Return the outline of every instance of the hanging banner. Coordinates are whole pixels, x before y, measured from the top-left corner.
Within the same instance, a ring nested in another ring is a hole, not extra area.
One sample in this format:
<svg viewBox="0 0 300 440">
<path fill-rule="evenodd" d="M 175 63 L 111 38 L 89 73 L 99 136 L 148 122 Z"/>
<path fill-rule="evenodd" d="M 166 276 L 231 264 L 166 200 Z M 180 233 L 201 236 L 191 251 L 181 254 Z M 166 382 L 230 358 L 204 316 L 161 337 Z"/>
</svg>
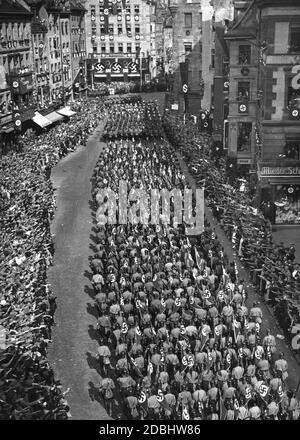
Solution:
<svg viewBox="0 0 300 440">
<path fill-rule="evenodd" d="M 117 0 L 112 0 L 112 13 L 113 15 L 117 15 L 117 8 L 118 8 L 117 4 Z"/>
<path fill-rule="evenodd" d="M 109 32 L 109 4 L 108 0 L 104 0 L 104 33 L 107 35 Z"/>
<path fill-rule="evenodd" d="M 186 62 L 181 62 L 180 65 L 180 69 L 181 79 L 182 85 L 187 85 L 188 87 L 188 63 Z"/>
</svg>

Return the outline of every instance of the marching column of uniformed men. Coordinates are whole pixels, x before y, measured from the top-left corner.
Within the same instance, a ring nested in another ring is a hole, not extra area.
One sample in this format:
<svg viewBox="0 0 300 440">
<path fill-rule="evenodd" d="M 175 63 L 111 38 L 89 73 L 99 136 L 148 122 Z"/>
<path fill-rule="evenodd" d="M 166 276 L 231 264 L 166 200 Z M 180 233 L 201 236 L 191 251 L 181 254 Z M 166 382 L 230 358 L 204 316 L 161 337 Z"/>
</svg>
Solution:
<svg viewBox="0 0 300 440">
<path fill-rule="evenodd" d="M 102 211 L 97 209 L 103 201 L 99 191 L 107 186 L 118 193 L 119 180 L 126 180 L 129 188 L 142 188 L 148 191 L 152 188 L 183 188 L 187 186 L 185 178 L 178 166 L 173 149 L 162 135 L 161 124 L 155 103 L 128 103 L 123 106 L 122 101 L 114 106 L 106 130 L 106 136 L 111 139 L 96 166 L 93 178 L 93 193 L 95 204 L 96 236 L 95 254 L 91 262 L 100 340 L 97 354 L 103 377 L 100 384 L 100 391 L 109 414 L 115 417 L 152 420 L 165 419 L 243 419 L 299 419 L 299 405 L 294 392 L 287 389 L 288 365 L 282 353 L 277 353 L 275 337 L 268 331 L 262 335 L 261 326 L 263 315 L 258 304 L 247 304 L 247 285 L 239 277 L 235 263 L 230 261 L 215 232 L 207 222 L 205 232 L 196 245 L 189 240 L 182 225 L 170 224 L 103 224 Z M 120 415 L 114 399 L 121 399 L 125 412 Z"/>
</svg>

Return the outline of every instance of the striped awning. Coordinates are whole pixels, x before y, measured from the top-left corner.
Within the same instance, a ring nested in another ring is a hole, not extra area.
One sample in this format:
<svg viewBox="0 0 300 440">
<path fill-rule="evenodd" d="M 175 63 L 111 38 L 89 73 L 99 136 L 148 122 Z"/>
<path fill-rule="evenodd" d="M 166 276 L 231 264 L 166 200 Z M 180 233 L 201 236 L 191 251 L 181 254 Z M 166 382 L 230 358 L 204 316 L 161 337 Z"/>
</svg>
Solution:
<svg viewBox="0 0 300 440">
<path fill-rule="evenodd" d="M 45 116 L 50 122 L 51 123 L 53 123 L 63 119 L 63 116 L 54 111 L 50 113 Z"/>
<path fill-rule="evenodd" d="M 52 122 L 38 112 L 35 112 L 35 116 L 32 118 L 33 122 L 34 122 L 38 125 L 43 128 L 51 124 Z"/>
<path fill-rule="evenodd" d="M 69 117 L 74 115 L 75 114 L 77 113 L 73 111 L 69 108 L 71 107 L 64 107 L 64 108 L 57 110 L 57 113 L 61 114 L 59 115 L 67 116 Z"/>
</svg>

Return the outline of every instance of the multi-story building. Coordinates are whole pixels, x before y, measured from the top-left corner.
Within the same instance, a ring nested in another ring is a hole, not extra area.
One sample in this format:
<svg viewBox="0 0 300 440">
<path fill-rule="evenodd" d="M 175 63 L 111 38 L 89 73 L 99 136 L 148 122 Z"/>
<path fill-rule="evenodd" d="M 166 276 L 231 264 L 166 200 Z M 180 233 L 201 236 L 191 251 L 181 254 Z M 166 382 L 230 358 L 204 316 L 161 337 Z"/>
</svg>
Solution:
<svg viewBox="0 0 300 440">
<path fill-rule="evenodd" d="M 226 122 L 228 114 L 229 84 L 229 53 L 225 38 L 228 27 L 234 18 L 234 0 L 224 0 L 221 4 L 222 8 L 215 5 L 215 17 L 214 21 L 215 39 L 214 82 L 214 90 L 213 95 L 214 99 L 213 103 L 214 107 L 214 113 L 213 140 L 219 144 L 219 148 L 224 142 L 225 128 L 228 126 Z"/>
<path fill-rule="evenodd" d="M 85 25 L 84 15 L 86 11 L 82 4 L 75 1 L 71 1 L 71 39 L 70 43 L 71 61 L 71 68 L 72 70 L 71 75 L 73 83 L 73 89 L 74 97 L 81 96 L 86 90 L 86 48 Z"/>
<path fill-rule="evenodd" d="M 257 38 L 258 30 L 257 11 L 255 5 L 255 0 L 251 2 L 238 2 L 235 4 L 236 12 L 236 17 L 232 25 L 227 32 L 225 36 L 229 51 L 229 83 L 228 106 L 228 133 L 227 146 L 229 156 L 235 158 L 238 166 L 242 168 L 242 173 L 248 173 L 251 168 L 255 167 L 256 149 L 256 138 L 255 134 L 260 98 L 258 91 L 258 83 L 259 43 Z"/>
<path fill-rule="evenodd" d="M 201 89 L 201 85 L 203 76 L 202 65 L 202 18 L 200 8 L 200 0 L 196 1 L 190 0 L 170 0 L 169 7 L 172 17 L 172 46 L 170 54 L 172 58 L 168 64 L 172 66 L 173 74 L 173 94 L 172 99 L 173 103 L 178 105 L 179 111 L 185 111 L 194 114 L 198 114 L 201 107 L 201 100 L 203 96 Z M 188 86 L 188 90 L 186 94 L 183 89 L 184 84 Z"/>
<path fill-rule="evenodd" d="M 156 63 L 154 54 L 155 48 L 155 32 L 152 21 L 153 6 L 150 0 L 137 0 L 133 1 L 125 0 L 115 1 L 101 0 L 97 2 L 93 0 L 87 0 L 84 5 L 87 12 L 85 16 L 86 42 L 86 46 L 88 57 L 88 69 L 90 73 L 90 82 L 92 86 L 98 82 L 109 81 L 125 81 L 134 80 L 140 82 L 150 80 L 150 73 L 152 70 L 151 61 L 155 67 Z"/>
<path fill-rule="evenodd" d="M 47 40 L 47 13 L 44 6 L 37 8 L 35 4 L 32 8 L 33 16 L 31 27 L 31 32 L 33 52 L 34 68 L 34 81 L 35 89 L 34 93 L 37 98 L 37 109 L 40 110 L 48 107 L 50 103 L 50 88 L 49 84 L 50 80 L 50 74 L 48 53 Z"/>
<path fill-rule="evenodd" d="M 21 4 L 7 0 L 0 0 L 0 29 L 1 31 L 0 42 L 0 129 L 1 133 L 8 133 L 20 128 L 22 123 L 32 117 L 32 107 L 34 103 L 33 90 L 33 67 L 31 37 L 31 16 L 30 8 L 25 4 Z"/>
<path fill-rule="evenodd" d="M 259 73 L 259 88 L 263 91 L 262 98 L 261 125 L 262 148 L 259 160 L 259 169 L 258 174 L 261 192 L 261 199 L 266 202 L 270 202 L 274 209 L 274 220 L 276 224 L 300 224 L 300 4 L 298 0 L 257 0 L 259 11 L 259 29 L 258 36 L 261 47 L 266 48 L 261 54 L 261 59 Z"/>
</svg>

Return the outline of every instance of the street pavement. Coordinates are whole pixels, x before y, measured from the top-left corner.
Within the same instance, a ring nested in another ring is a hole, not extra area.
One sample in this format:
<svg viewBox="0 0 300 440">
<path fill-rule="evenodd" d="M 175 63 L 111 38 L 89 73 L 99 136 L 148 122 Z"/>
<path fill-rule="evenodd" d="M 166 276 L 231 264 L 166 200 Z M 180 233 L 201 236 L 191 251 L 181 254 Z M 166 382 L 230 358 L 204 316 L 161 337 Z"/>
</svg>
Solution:
<svg viewBox="0 0 300 440">
<path fill-rule="evenodd" d="M 51 288 L 56 295 L 58 307 L 55 316 L 56 325 L 53 329 L 53 344 L 49 348 L 49 359 L 54 369 L 57 378 L 61 380 L 64 389 L 70 388 L 70 392 L 66 396 L 70 406 L 72 418 L 85 420 L 94 419 L 101 420 L 110 418 L 98 400 L 99 396 L 95 388 L 99 385 L 100 377 L 94 357 L 98 346 L 95 328 L 96 324 L 90 287 L 88 270 L 89 266 L 88 257 L 94 253 L 91 248 L 92 242 L 92 217 L 89 202 L 91 198 L 91 176 L 100 152 L 104 145 L 98 141 L 104 125 L 102 122 L 89 141 L 86 147 L 81 147 L 74 153 L 61 160 L 57 166 L 53 169 L 51 179 L 57 191 L 57 208 L 51 231 L 55 235 L 54 240 L 55 245 L 54 264 L 49 271 L 48 278 Z"/>
<path fill-rule="evenodd" d="M 266 329 L 270 329 L 272 335 L 276 336 L 277 354 L 283 352 L 289 367 L 289 376 L 287 380 L 288 388 L 296 390 L 298 389 L 297 396 L 300 397 L 300 386 L 299 389 L 298 386 L 300 379 L 300 365 L 293 355 L 290 349 L 286 344 L 284 340 L 277 338 L 277 335 L 282 335 L 282 331 L 277 324 L 275 319 L 270 310 L 265 304 L 261 302 L 259 294 L 256 291 L 249 278 L 249 273 L 241 263 L 232 248 L 232 244 L 231 243 L 212 215 L 211 210 L 205 205 L 205 215 L 210 224 L 214 229 L 227 254 L 230 261 L 236 261 L 238 269 L 239 278 L 245 280 L 248 291 L 247 307 L 250 309 L 254 302 L 260 302 L 259 308 L 260 307 L 263 313 L 263 321 L 261 325 L 261 331 L 264 336 Z M 191 187 L 196 189 L 196 184 L 195 179 L 191 176 L 185 163 L 181 156 L 177 154 L 178 161 Z"/>
</svg>

